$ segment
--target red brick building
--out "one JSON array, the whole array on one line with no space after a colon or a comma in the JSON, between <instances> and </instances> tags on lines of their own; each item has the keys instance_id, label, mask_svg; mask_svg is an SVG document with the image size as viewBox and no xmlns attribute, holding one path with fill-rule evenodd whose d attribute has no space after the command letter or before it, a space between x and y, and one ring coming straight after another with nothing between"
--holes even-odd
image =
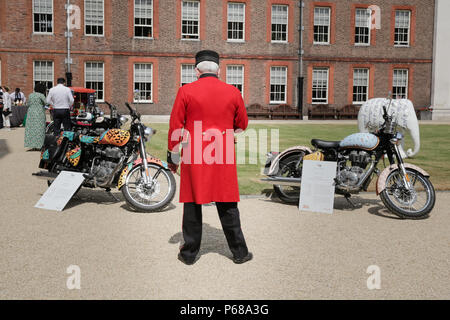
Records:
<instances>
[{"instance_id":1,"label":"red brick building","mask_svg":"<svg viewBox=\"0 0 450 320\"><path fill-rule=\"evenodd\" d=\"M127 101L139 102L139 111L148 114L169 114L177 91L180 85L194 80L193 66L195 52L204 49L214 49L221 54L221 79L240 88L246 105L258 104L265 108L286 104L296 108L298 104L299 50L299 29L301 13L299 1L289 0L71 0L71 22L78 28L72 29L71 49L73 85L91 87L98 90L98 101L104 100L120 105ZM389 90L412 99L415 105L430 105L434 4L434 0L379 0L363 1L345 0L321 2L307 0L303 10L304 83L303 98L305 115L307 108L320 103L333 108L355 103L374 96L386 96ZM67 50L65 0L20 0L14 1L0 0L0 7L9 9L0 11L0 81L12 88L19 87L27 94L31 93L34 82L43 81L53 86L57 78L65 75ZM381 17L381 29L368 30L366 23L379 12Z\"/></svg>"}]
</instances>

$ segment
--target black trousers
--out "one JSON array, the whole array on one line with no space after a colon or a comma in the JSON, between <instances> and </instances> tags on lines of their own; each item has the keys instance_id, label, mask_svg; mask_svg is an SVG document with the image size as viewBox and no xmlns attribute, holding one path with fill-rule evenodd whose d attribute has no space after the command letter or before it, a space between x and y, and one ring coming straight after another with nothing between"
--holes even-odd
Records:
<instances>
[{"instance_id":1,"label":"black trousers","mask_svg":"<svg viewBox=\"0 0 450 320\"><path fill-rule=\"evenodd\" d=\"M0 105L0 129L4 127L3 116L3 112L4 106L2 105Z\"/></svg>"},{"instance_id":2,"label":"black trousers","mask_svg":"<svg viewBox=\"0 0 450 320\"><path fill-rule=\"evenodd\" d=\"M240 218L240 214L236 203L221 203L217 202L216 205L224 233L230 249L235 258L242 258L248 255L248 250L241 227ZM182 232L183 230L184 244L179 251L185 260L190 262L194 261L200 249L202 234L202 205L191 203L184 203L183 225Z\"/></svg>"},{"instance_id":3,"label":"black trousers","mask_svg":"<svg viewBox=\"0 0 450 320\"><path fill-rule=\"evenodd\" d=\"M61 125L62 123L65 131L69 131L72 129L72 125L70 115L70 110L68 109L55 109L53 110L54 130L54 135L59 136L60 134L61 129Z\"/></svg>"}]
</instances>

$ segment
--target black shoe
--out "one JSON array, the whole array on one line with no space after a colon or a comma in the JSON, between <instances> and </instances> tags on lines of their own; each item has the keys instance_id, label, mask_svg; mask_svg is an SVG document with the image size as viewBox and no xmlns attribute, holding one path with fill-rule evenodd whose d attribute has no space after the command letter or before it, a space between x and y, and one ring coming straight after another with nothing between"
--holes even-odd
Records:
<instances>
[{"instance_id":1,"label":"black shoe","mask_svg":"<svg viewBox=\"0 0 450 320\"><path fill-rule=\"evenodd\" d=\"M250 251L245 257L241 258L233 258L233 262L236 264L242 264L247 262L253 259L253 255Z\"/></svg>"},{"instance_id":2,"label":"black shoe","mask_svg":"<svg viewBox=\"0 0 450 320\"><path fill-rule=\"evenodd\" d=\"M195 261L196 260L190 261L185 260L181 254L180 252L178 255L178 260L180 260L182 262L187 265L193 265Z\"/></svg>"}]
</instances>

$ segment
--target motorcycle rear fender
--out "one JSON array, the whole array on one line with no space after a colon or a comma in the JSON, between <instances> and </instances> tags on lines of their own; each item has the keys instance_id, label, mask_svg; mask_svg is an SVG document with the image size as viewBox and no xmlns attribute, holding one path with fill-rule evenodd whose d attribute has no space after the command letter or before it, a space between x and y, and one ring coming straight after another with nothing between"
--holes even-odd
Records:
<instances>
[{"instance_id":1,"label":"motorcycle rear fender","mask_svg":"<svg viewBox=\"0 0 450 320\"><path fill-rule=\"evenodd\" d=\"M142 158L140 158L135 161L128 164L127 165L123 170L119 178L117 188L120 190L123 186L129 173L131 172L133 168L142 164ZM150 163L155 164L165 169L165 170L169 170L168 165L167 163L157 158L151 157L153 156L148 156L147 158L147 162Z\"/></svg>"},{"instance_id":2,"label":"motorcycle rear fender","mask_svg":"<svg viewBox=\"0 0 450 320\"><path fill-rule=\"evenodd\" d=\"M311 153L312 151L311 149L305 146L296 146L285 150L276 156L272 161L270 165L270 169L268 171L267 175L269 176L277 174L279 166L279 162L284 158L291 155L296 154L303 152L307 154Z\"/></svg>"},{"instance_id":3,"label":"motorcycle rear fender","mask_svg":"<svg viewBox=\"0 0 450 320\"><path fill-rule=\"evenodd\" d=\"M381 192L383 192L386 187L386 181L389 174L393 171L397 169L398 169L398 165L394 164L384 169L380 175L377 180L376 187L376 192L378 196ZM405 168L414 170L420 173L427 178L430 177L430 176L431 175L421 168L415 165L407 163L403 163Z\"/></svg>"}]
</instances>

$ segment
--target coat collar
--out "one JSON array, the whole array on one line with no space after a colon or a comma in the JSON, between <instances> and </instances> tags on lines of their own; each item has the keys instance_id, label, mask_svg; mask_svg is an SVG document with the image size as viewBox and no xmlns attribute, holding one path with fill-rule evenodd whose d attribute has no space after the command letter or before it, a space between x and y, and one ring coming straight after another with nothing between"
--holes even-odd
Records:
<instances>
[{"instance_id":1,"label":"coat collar","mask_svg":"<svg viewBox=\"0 0 450 320\"><path fill-rule=\"evenodd\" d=\"M199 78L200 79L210 77L218 78L219 77L215 74L211 73L206 73L202 74Z\"/></svg>"}]
</instances>

